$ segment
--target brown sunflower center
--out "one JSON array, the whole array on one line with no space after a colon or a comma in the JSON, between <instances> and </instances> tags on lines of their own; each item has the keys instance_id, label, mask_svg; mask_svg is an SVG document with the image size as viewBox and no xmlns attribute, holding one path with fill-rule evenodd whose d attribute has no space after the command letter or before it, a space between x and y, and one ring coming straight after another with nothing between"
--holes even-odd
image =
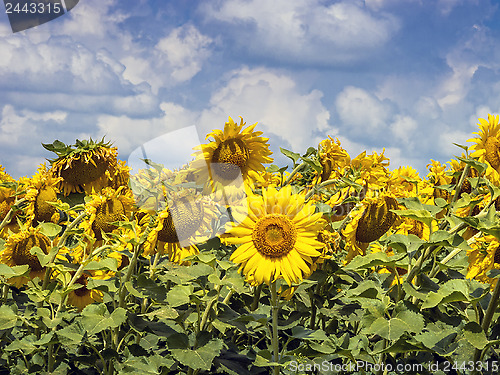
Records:
<instances>
[{"instance_id":1,"label":"brown sunflower center","mask_svg":"<svg viewBox=\"0 0 500 375\"><path fill-rule=\"evenodd\" d=\"M408 231L409 234L413 234L419 237L419 238L423 238L424 226L424 224L420 221L413 219L410 218L410 223L412 226Z\"/></svg>"},{"instance_id":2,"label":"brown sunflower center","mask_svg":"<svg viewBox=\"0 0 500 375\"><path fill-rule=\"evenodd\" d=\"M91 290L87 289L87 285L88 281L87 282L88 276L85 274L83 274L74 282L83 286L79 288L74 290L75 295L79 297L83 297L89 294Z\"/></svg>"},{"instance_id":3,"label":"brown sunflower center","mask_svg":"<svg viewBox=\"0 0 500 375\"><path fill-rule=\"evenodd\" d=\"M333 169L333 161L329 158L325 158L320 161L323 168L321 175L321 180L322 182L328 180L330 177L331 173Z\"/></svg>"},{"instance_id":4,"label":"brown sunflower center","mask_svg":"<svg viewBox=\"0 0 500 375\"><path fill-rule=\"evenodd\" d=\"M95 164L95 165L89 160L87 162L82 154L80 158L71 160L71 163L66 162L66 165L60 170L60 176L68 183L76 186L90 183L100 178L106 171L108 167L108 163L104 157L100 157L96 154L92 154L90 158Z\"/></svg>"},{"instance_id":5,"label":"brown sunflower center","mask_svg":"<svg viewBox=\"0 0 500 375\"><path fill-rule=\"evenodd\" d=\"M391 197L385 197L380 201L370 203L365 209L358 223L356 234L356 240L359 242L368 243L376 240L382 236L394 223L397 217L398 216L389 210L391 209L397 209L397 202L395 198Z\"/></svg>"},{"instance_id":6,"label":"brown sunflower center","mask_svg":"<svg viewBox=\"0 0 500 375\"><path fill-rule=\"evenodd\" d=\"M170 214L165 218L163 220L163 228L158 233L158 239L163 242L172 243L180 242L189 239L201 225L203 218L203 210L200 203L193 200L195 199L182 198L172 207L168 208Z\"/></svg>"},{"instance_id":7,"label":"brown sunflower center","mask_svg":"<svg viewBox=\"0 0 500 375\"><path fill-rule=\"evenodd\" d=\"M294 247L297 237L297 232L295 226L287 216L280 214L268 214L258 220L252 233L252 240L258 252L266 256L273 258L280 258L286 256Z\"/></svg>"},{"instance_id":8,"label":"brown sunflower center","mask_svg":"<svg viewBox=\"0 0 500 375\"><path fill-rule=\"evenodd\" d=\"M213 154L211 162L212 164L211 168L218 177L232 181L241 173L240 171L246 166L250 157L249 149L243 141L239 139L227 139L218 145Z\"/></svg>"},{"instance_id":9,"label":"brown sunflower center","mask_svg":"<svg viewBox=\"0 0 500 375\"><path fill-rule=\"evenodd\" d=\"M37 197L36 197L34 213L34 221L35 225L39 222L50 222L52 215L56 212L56 208L48 203L57 200L57 195L55 191L51 186L48 186L42 189L41 189Z\"/></svg>"},{"instance_id":10,"label":"brown sunflower center","mask_svg":"<svg viewBox=\"0 0 500 375\"><path fill-rule=\"evenodd\" d=\"M500 165L500 141L495 137L488 137L485 143L485 158L489 163L495 170L499 171Z\"/></svg>"},{"instance_id":11,"label":"brown sunflower center","mask_svg":"<svg viewBox=\"0 0 500 375\"><path fill-rule=\"evenodd\" d=\"M120 221L124 219L125 210L123 204L119 199L115 198L110 198L103 203L97 208L96 214L96 218L92 224L92 228L98 240L102 239L101 232L109 233L116 229L116 225L112 224L113 222Z\"/></svg>"},{"instance_id":12,"label":"brown sunflower center","mask_svg":"<svg viewBox=\"0 0 500 375\"><path fill-rule=\"evenodd\" d=\"M40 263L37 256L35 254L31 254L30 251L32 247L36 246L40 247L45 254L48 254L50 246L50 242L48 238L41 234L31 234L31 235L16 243L14 246L12 254L12 259L15 265L28 265L32 271L41 271L43 268Z\"/></svg>"}]
</instances>

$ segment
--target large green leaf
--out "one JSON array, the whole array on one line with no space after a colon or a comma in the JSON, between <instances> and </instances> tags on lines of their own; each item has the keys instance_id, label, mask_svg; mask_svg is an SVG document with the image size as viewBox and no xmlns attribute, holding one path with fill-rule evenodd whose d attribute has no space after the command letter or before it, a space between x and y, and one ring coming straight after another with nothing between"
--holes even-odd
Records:
<instances>
[{"instance_id":1,"label":"large green leaf","mask_svg":"<svg viewBox=\"0 0 500 375\"><path fill-rule=\"evenodd\" d=\"M90 335L100 332L106 329L119 327L126 319L126 310L120 307L116 308L110 315L108 311L106 305L101 303L102 304L92 304L85 307L82 311L80 321L83 327L87 332Z\"/></svg>"},{"instance_id":2,"label":"large green leaf","mask_svg":"<svg viewBox=\"0 0 500 375\"><path fill-rule=\"evenodd\" d=\"M15 305L13 306L4 305L0 306L0 330L3 330L11 328L15 326L17 321L17 306Z\"/></svg>"},{"instance_id":3,"label":"large green leaf","mask_svg":"<svg viewBox=\"0 0 500 375\"><path fill-rule=\"evenodd\" d=\"M171 349L172 356L177 360L183 365L187 366L195 370L209 371L212 365L212 363L215 357L218 356L223 346L223 341L218 339L214 339L205 345L197 349L192 350L190 349Z\"/></svg>"}]
</instances>

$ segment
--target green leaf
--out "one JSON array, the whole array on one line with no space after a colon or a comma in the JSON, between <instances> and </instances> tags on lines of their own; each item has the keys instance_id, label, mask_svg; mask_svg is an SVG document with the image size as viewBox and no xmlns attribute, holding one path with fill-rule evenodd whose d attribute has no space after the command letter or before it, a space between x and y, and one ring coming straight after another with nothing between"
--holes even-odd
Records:
<instances>
[{"instance_id":1,"label":"green leaf","mask_svg":"<svg viewBox=\"0 0 500 375\"><path fill-rule=\"evenodd\" d=\"M345 270L359 271L360 270L369 269L376 266L394 267L396 266L396 262L401 260L407 256L406 253L400 253L395 255L389 256L384 252L376 252L378 253L373 253L362 256L355 257L349 264L344 267Z\"/></svg>"},{"instance_id":2,"label":"green leaf","mask_svg":"<svg viewBox=\"0 0 500 375\"><path fill-rule=\"evenodd\" d=\"M296 326L292 328L290 337L291 337L303 340L317 340L324 341L328 339L324 331L322 330L313 330L305 328L301 326Z\"/></svg>"},{"instance_id":3,"label":"green leaf","mask_svg":"<svg viewBox=\"0 0 500 375\"><path fill-rule=\"evenodd\" d=\"M101 270L109 270L115 272L117 271L117 260L114 258L108 257L97 261L90 261L84 268L84 270L90 271Z\"/></svg>"},{"instance_id":4,"label":"green leaf","mask_svg":"<svg viewBox=\"0 0 500 375\"><path fill-rule=\"evenodd\" d=\"M424 327L424 319L422 315L409 310L402 310L393 318L387 319L384 317L380 317L374 320L370 327L366 328L365 332L372 334L376 334L388 340L397 340L405 333L419 333Z\"/></svg>"},{"instance_id":5,"label":"green leaf","mask_svg":"<svg viewBox=\"0 0 500 375\"><path fill-rule=\"evenodd\" d=\"M43 222L38 225L38 228L39 226L41 232L48 237L52 238L58 235L61 231L62 227L56 224L48 222Z\"/></svg>"},{"instance_id":6,"label":"green leaf","mask_svg":"<svg viewBox=\"0 0 500 375\"><path fill-rule=\"evenodd\" d=\"M0 330L3 330L11 328L15 326L17 321L17 306L13 305L15 306L2 305L1 307L0 305Z\"/></svg>"},{"instance_id":7,"label":"green leaf","mask_svg":"<svg viewBox=\"0 0 500 375\"><path fill-rule=\"evenodd\" d=\"M484 332L479 324L475 322L469 322L464 326L463 331L464 336L468 342L476 348L482 350L489 343Z\"/></svg>"},{"instance_id":8,"label":"green leaf","mask_svg":"<svg viewBox=\"0 0 500 375\"><path fill-rule=\"evenodd\" d=\"M215 339L200 348L194 350L186 349L172 349L171 352L173 357L177 360L183 365L187 366L195 370L199 369L205 371L209 371L212 366L212 363L215 357L218 356L223 346L223 340Z\"/></svg>"},{"instance_id":9,"label":"green leaf","mask_svg":"<svg viewBox=\"0 0 500 375\"><path fill-rule=\"evenodd\" d=\"M468 159L460 157L457 157L457 159L462 161L466 164L467 164L472 168L473 168L477 170L479 175L481 175L487 168L487 164L483 163L473 159Z\"/></svg>"},{"instance_id":10,"label":"green leaf","mask_svg":"<svg viewBox=\"0 0 500 375\"><path fill-rule=\"evenodd\" d=\"M300 158L300 154L292 152L292 151L287 150L280 147L280 150L282 154L288 157L293 160L295 166L295 163L296 165L299 158Z\"/></svg>"},{"instance_id":11,"label":"green leaf","mask_svg":"<svg viewBox=\"0 0 500 375\"><path fill-rule=\"evenodd\" d=\"M101 303L102 304L90 304L84 308L81 314L80 322L89 335L93 335L106 329L119 327L126 319L126 310L120 307L116 308L110 315L105 304Z\"/></svg>"},{"instance_id":12,"label":"green leaf","mask_svg":"<svg viewBox=\"0 0 500 375\"><path fill-rule=\"evenodd\" d=\"M396 210L393 209L389 210L395 213L399 216L402 217L406 217L422 222L428 226L429 227L430 227L434 218L429 211L428 211L424 209L416 210L412 209L400 210Z\"/></svg>"},{"instance_id":13,"label":"green leaf","mask_svg":"<svg viewBox=\"0 0 500 375\"><path fill-rule=\"evenodd\" d=\"M167 297L167 301L169 305L173 307L177 307L186 304L190 302L190 297L194 290L194 286L190 284L191 285L176 285L168 292Z\"/></svg>"},{"instance_id":14,"label":"green leaf","mask_svg":"<svg viewBox=\"0 0 500 375\"><path fill-rule=\"evenodd\" d=\"M6 278L9 278L18 276L22 276L26 275L29 271L29 265L27 265L15 266L11 267L5 264L0 264L0 276L2 276Z\"/></svg>"},{"instance_id":15,"label":"green leaf","mask_svg":"<svg viewBox=\"0 0 500 375\"><path fill-rule=\"evenodd\" d=\"M64 345L80 345L82 341L85 334L85 330L78 320L70 325L56 331L56 333L60 343Z\"/></svg>"},{"instance_id":16,"label":"green leaf","mask_svg":"<svg viewBox=\"0 0 500 375\"><path fill-rule=\"evenodd\" d=\"M422 309L431 308L436 306L441 303L446 303L460 301L469 301L469 285L467 280L459 279L453 279L446 282L441 286L437 292L430 292L422 305Z\"/></svg>"}]
</instances>

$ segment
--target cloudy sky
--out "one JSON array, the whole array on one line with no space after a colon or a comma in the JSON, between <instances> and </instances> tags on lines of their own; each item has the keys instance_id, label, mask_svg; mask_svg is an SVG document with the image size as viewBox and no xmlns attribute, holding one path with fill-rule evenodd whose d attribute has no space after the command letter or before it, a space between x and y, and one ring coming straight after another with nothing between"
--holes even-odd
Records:
<instances>
[{"instance_id":1,"label":"cloudy sky","mask_svg":"<svg viewBox=\"0 0 500 375\"><path fill-rule=\"evenodd\" d=\"M70 144L77 139L105 137L118 147L120 160L128 160L144 144L147 150L157 149L168 160L187 158L195 129L201 141L211 129L222 128L229 115L235 120L241 115L247 123L259 122L258 128L268 137L278 165L286 165L287 159L279 155L279 146L301 153L329 135L339 138L352 157L365 150L380 152L384 146L392 168L411 164L423 176L430 159L445 161L462 151L452 143L464 144L477 129L477 118L500 112L500 9L494 0L346 0L342 1L308 0L82 0L71 12L48 23L14 34L3 11L0 16L0 162L12 176L33 175L38 164L54 155L40 147L57 139ZM163 148L154 139L168 140Z\"/></svg>"}]
</instances>

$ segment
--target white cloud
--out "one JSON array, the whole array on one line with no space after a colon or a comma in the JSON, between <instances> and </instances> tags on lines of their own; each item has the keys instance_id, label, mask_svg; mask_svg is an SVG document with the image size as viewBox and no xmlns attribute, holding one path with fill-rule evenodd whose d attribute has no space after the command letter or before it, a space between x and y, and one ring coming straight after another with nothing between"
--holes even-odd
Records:
<instances>
[{"instance_id":1,"label":"white cloud","mask_svg":"<svg viewBox=\"0 0 500 375\"><path fill-rule=\"evenodd\" d=\"M58 123L63 123L66 119L67 113L61 111L47 112L35 112L24 110L17 112L13 106L9 105L5 105L2 112L0 123L0 144L21 147L28 147L26 140L31 138L36 133L37 125L41 123L53 122Z\"/></svg>"},{"instance_id":2,"label":"white cloud","mask_svg":"<svg viewBox=\"0 0 500 375\"><path fill-rule=\"evenodd\" d=\"M390 106L380 100L374 95L361 88L352 86L346 86L338 95L335 102L336 109L342 124L342 129L353 135L372 135L381 134L386 128L392 114Z\"/></svg>"},{"instance_id":3,"label":"white cloud","mask_svg":"<svg viewBox=\"0 0 500 375\"><path fill-rule=\"evenodd\" d=\"M163 111L163 115L153 118L138 119L129 117L125 115L120 116L106 115L99 116L97 120L98 131L92 137L99 137L106 133L107 139L112 140L114 145L118 147L119 152L124 155L128 155L132 150L153 139L178 129L190 126L195 125L196 114L175 103L161 103L160 107Z\"/></svg>"},{"instance_id":4,"label":"white cloud","mask_svg":"<svg viewBox=\"0 0 500 375\"><path fill-rule=\"evenodd\" d=\"M399 28L399 22L391 15L374 13L364 6L363 1L342 1L327 5L319 0L299 0L295 1L281 0L270 1L266 0L228 0L217 3L206 3L203 10L209 21L216 20L230 25L231 31L230 35L236 39L242 50L250 49L254 54L288 61L293 57L293 62L310 62L314 63L343 62L355 60L369 56L371 52L386 44Z\"/></svg>"},{"instance_id":5,"label":"white cloud","mask_svg":"<svg viewBox=\"0 0 500 375\"><path fill-rule=\"evenodd\" d=\"M143 51L139 56L132 54L126 56L120 60L126 67L124 77L135 84L146 82L151 86L153 92L156 94L161 87L165 87L189 80L199 73L205 60L210 56L213 40L199 32L193 25L185 25L172 30L169 34L158 41L158 42L150 52Z\"/></svg>"},{"instance_id":6,"label":"white cloud","mask_svg":"<svg viewBox=\"0 0 500 375\"><path fill-rule=\"evenodd\" d=\"M243 68L232 73L225 86L213 94L210 101L210 108L203 112L200 121L203 131L209 131L215 128L221 128L229 115L236 121L240 115L248 123L259 122L258 129L277 135L289 143L293 150L302 152L310 145L310 141L315 132L327 130L330 114L324 107L321 101L323 94L318 90L313 90L307 93L301 93L295 81L287 75L281 74L262 68L255 69Z\"/></svg>"},{"instance_id":7,"label":"white cloud","mask_svg":"<svg viewBox=\"0 0 500 375\"><path fill-rule=\"evenodd\" d=\"M392 122L390 126L395 137L403 142L408 145L412 144L412 140L414 140L415 136L414 132L417 130L418 126L417 122L412 118L408 116L404 116L399 114L395 116L394 122Z\"/></svg>"}]
</instances>

